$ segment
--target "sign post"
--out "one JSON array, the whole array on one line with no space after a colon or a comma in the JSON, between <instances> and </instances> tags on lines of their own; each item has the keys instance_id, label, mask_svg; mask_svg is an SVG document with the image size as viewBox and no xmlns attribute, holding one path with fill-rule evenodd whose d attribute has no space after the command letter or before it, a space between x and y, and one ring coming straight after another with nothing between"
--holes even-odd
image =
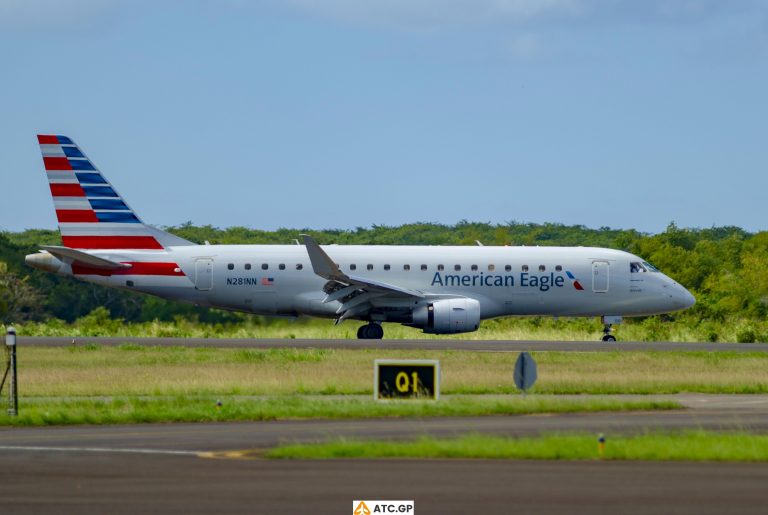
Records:
<instances>
[{"instance_id":1,"label":"sign post","mask_svg":"<svg viewBox=\"0 0 768 515\"><path fill-rule=\"evenodd\" d=\"M6 371L4 379L10 371L9 396L9 402L8 415L17 417L18 413L17 371L16 358L16 330L12 327L8 327L5 337L5 343L8 348L9 354L9 360L8 367Z\"/></svg>"},{"instance_id":2,"label":"sign post","mask_svg":"<svg viewBox=\"0 0 768 515\"><path fill-rule=\"evenodd\" d=\"M514 382L518 389L522 390L523 394L534 385L537 379L537 369L536 362L528 352L522 352L519 356L516 362L513 375Z\"/></svg>"}]
</instances>

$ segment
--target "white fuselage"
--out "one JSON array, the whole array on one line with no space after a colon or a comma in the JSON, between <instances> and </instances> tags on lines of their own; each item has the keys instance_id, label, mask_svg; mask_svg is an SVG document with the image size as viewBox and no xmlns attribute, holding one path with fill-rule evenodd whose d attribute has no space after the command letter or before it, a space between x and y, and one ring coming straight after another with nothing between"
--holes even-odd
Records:
<instances>
[{"instance_id":1,"label":"white fuselage","mask_svg":"<svg viewBox=\"0 0 768 515\"><path fill-rule=\"evenodd\" d=\"M662 273L648 269L631 272L631 264L643 260L626 252L602 248L574 247L408 246L357 246L327 245L322 248L344 273L382 282L424 293L424 301L382 294L373 300L374 309L367 314L365 319L409 323L412 310L421 303L443 298L470 298L479 301L482 319L511 315L591 316L643 316L685 309L696 301L686 289ZM123 288L201 305L266 315L336 317L339 301L324 302L326 280L315 274L304 245L192 245L167 248L160 251L93 251L89 253L114 261L176 264L171 275L133 275L131 270L113 275L75 274L78 278L106 286ZM71 274L65 265L58 273Z\"/></svg>"}]
</instances>

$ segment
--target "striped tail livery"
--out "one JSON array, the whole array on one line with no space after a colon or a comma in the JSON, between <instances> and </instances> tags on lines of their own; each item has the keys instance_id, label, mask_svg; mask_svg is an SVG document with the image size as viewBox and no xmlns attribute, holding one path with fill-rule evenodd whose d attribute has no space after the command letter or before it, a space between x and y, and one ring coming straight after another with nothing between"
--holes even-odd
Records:
<instances>
[{"instance_id":1,"label":"striped tail livery","mask_svg":"<svg viewBox=\"0 0 768 515\"><path fill-rule=\"evenodd\" d=\"M161 250L168 245L189 245L189 242L144 224L137 215L75 143L69 137L58 135L37 135L64 246L75 249L110 249Z\"/></svg>"}]
</instances>

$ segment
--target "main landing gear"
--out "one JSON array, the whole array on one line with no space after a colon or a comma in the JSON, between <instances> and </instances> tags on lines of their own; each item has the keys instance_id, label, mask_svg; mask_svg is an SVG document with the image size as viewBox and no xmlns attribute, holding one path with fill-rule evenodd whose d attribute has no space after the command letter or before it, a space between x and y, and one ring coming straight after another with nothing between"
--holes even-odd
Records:
<instances>
[{"instance_id":1,"label":"main landing gear","mask_svg":"<svg viewBox=\"0 0 768 515\"><path fill-rule=\"evenodd\" d=\"M612 326L615 324L619 324L623 321L621 316L604 316L600 318L603 325L603 335L601 339L604 342L616 342L617 340L615 336L611 334L612 330Z\"/></svg>"},{"instance_id":2,"label":"main landing gear","mask_svg":"<svg viewBox=\"0 0 768 515\"><path fill-rule=\"evenodd\" d=\"M372 322L358 328L357 335L357 339L382 339L384 333L383 329L380 324Z\"/></svg>"}]
</instances>

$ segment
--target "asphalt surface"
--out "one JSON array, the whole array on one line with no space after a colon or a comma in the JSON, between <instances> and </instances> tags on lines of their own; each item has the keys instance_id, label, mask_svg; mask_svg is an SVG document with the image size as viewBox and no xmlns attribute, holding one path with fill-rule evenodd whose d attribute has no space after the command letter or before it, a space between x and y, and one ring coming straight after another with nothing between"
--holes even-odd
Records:
<instances>
[{"instance_id":1,"label":"asphalt surface","mask_svg":"<svg viewBox=\"0 0 768 515\"><path fill-rule=\"evenodd\" d=\"M433 340L422 339L406 340L308 339L295 339L171 338L145 338L125 337L121 338L105 337L27 337L19 336L18 346L44 346L55 347L94 344L109 346L115 346L127 343L148 346L214 347L231 348L318 348L341 349L381 349L385 350L408 349L431 350L454 350L510 352L531 351L577 351L584 352L645 351L712 352L730 351L743 352L768 352L768 343L683 343L661 342L617 342L613 343L574 341L513 341L491 340L463 340L455 339Z\"/></svg>"},{"instance_id":2,"label":"asphalt surface","mask_svg":"<svg viewBox=\"0 0 768 515\"><path fill-rule=\"evenodd\" d=\"M0 505L3 513L172 513L348 513L353 499L414 499L420 513L766 513L768 464L569 462L547 462L492 460L377 460L277 461L260 458L262 450L282 442L325 440L332 437L381 438L410 438L424 434L443 436L473 432L509 435L526 435L557 431L605 432L610 446L611 435L653 429L709 428L768 432L768 396L756 395L671 395L689 409L675 411L452 418L282 421L250 423L130 425L0 429Z\"/></svg>"},{"instance_id":3,"label":"asphalt surface","mask_svg":"<svg viewBox=\"0 0 768 515\"><path fill-rule=\"evenodd\" d=\"M352 499L415 499L415 514L499 514L522 513L553 514L670 514L677 513L714 514L762 514L766 513L768 466L752 464L727 464L567 462L383 460L289 461L202 459L185 456L153 455L90 455L74 453L43 454L3 453L0 477L0 505L3 513L98 514L144 513L351 514Z\"/></svg>"}]
</instances>

